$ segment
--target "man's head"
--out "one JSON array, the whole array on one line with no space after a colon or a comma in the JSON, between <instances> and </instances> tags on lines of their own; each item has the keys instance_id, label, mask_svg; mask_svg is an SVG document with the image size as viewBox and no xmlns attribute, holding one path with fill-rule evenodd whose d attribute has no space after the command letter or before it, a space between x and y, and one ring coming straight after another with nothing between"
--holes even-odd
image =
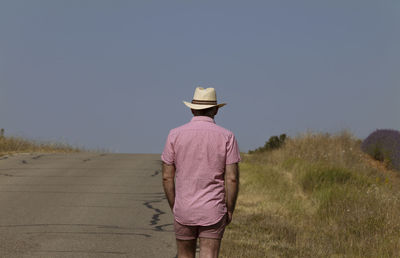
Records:
<instances>
[{"instance_id":1,"label":"man's head","mask_svg":"<svg viewBox=\"0 0 400 258\"><path fill-rule=\"evenodd\" d=\"M219 107L217 106L213 106L213 107L205 109L195 110L197 109L191 109L193 115L196 116L207 116L213 118L218 112Z\"/></svg>"}]
</instances>

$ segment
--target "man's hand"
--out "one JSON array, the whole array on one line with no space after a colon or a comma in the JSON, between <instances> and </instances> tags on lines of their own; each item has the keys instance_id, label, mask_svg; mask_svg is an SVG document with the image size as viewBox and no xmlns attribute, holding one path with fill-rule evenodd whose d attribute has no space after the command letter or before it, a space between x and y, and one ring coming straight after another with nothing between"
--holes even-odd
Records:
<instances>
[{"instance_id":1,"label":"man's hand","mask_svg":"<svg viewBox=\"0 0 400 258\"><path fill-rule=\"evenodd\" d=\"M234 211L237 198L239 189L239 170L238 163L233 163L235 164L230 164L226 165L225 171L226 183L226 201L228 213L228 217L227 220L228 224L231 222L233 213Z\"/></svg>"},{"instance_id":2,"label":"man's hand","mask_svg":"<svg viewBox=\"0 0 400 258\"><path fill-rule=\"evenodd\" d=\"M163 185L164 191L166 195L171 210L173 209L175 200L175 181L174 183L175 175L175 168L174 164L170 165L163 163L162 171Z\"/></svg>"}]
</instances>

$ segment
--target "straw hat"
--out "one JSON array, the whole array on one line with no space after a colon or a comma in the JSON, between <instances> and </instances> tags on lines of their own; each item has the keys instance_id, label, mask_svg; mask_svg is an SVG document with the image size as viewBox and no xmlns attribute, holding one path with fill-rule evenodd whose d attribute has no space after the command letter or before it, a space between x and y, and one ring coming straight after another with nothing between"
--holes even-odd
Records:
<instances>
[{"instance_id":1,"label":"straw hat","mask_svg":"<svg viewBox=\"0 0 400 258\"><path fill-rule=\"evenodd\" d=\"M182 102L187 106L192 109L199 110L208 108L216 106L221 107L227 104L225 103L217 104L216 92L214 88L207 88L205 89L201 87L197 87L195 90L192 102L188 102L184 101Z\"/></svg>"}]
</instances>

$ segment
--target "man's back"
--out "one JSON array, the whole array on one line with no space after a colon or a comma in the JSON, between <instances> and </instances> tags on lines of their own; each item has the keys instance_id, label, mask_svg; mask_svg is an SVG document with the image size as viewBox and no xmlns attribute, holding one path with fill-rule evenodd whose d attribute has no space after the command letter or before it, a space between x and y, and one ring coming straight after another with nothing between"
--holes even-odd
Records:
<instances>
[{"instance_id":1,"label":"man's back","mask_svg":"<svg viewBox=\"0 0 400 258\"><path fill-rule=\"evenodd\" d=\"M191 122L170 131L162 157L163 161L168 164L175 164L176 170L175 182L176 186L175 193L176 191L174 210L175 219L180 223L186 225L198 225L205 226L217 223L227 212L225 198L224 179L225 165L240 162L240 156L234 134L228 130L215 124L212 118L204 116L194 116Z\"/></svg>"}]
</instances>

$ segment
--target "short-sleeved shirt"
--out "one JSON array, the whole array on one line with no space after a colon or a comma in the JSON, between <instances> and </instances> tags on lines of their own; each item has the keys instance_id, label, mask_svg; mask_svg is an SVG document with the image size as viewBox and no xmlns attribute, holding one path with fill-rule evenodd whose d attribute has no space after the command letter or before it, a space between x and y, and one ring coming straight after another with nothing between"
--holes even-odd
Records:
<instances>
[{"instance_id":1,"label":"short-sleeved shirt","mask_svg":"<svg viewBox=\"0 0 400 258\"><path fill-rule=\"evenodd\" d=\"M227 210L225 198L225 188L224 184L225 166L228 164L238 163L241 159L237 142L233 133L223 127L216 125L212 118L204 116L196 116L188 123L170 131L161 158L164 163L169 164L174 164L176 169L175 176L175 203L173 209L175 220L181 224L186 225L193 225L206 226L215 224L226 214Z\"/></svg>"}]
</instances>

